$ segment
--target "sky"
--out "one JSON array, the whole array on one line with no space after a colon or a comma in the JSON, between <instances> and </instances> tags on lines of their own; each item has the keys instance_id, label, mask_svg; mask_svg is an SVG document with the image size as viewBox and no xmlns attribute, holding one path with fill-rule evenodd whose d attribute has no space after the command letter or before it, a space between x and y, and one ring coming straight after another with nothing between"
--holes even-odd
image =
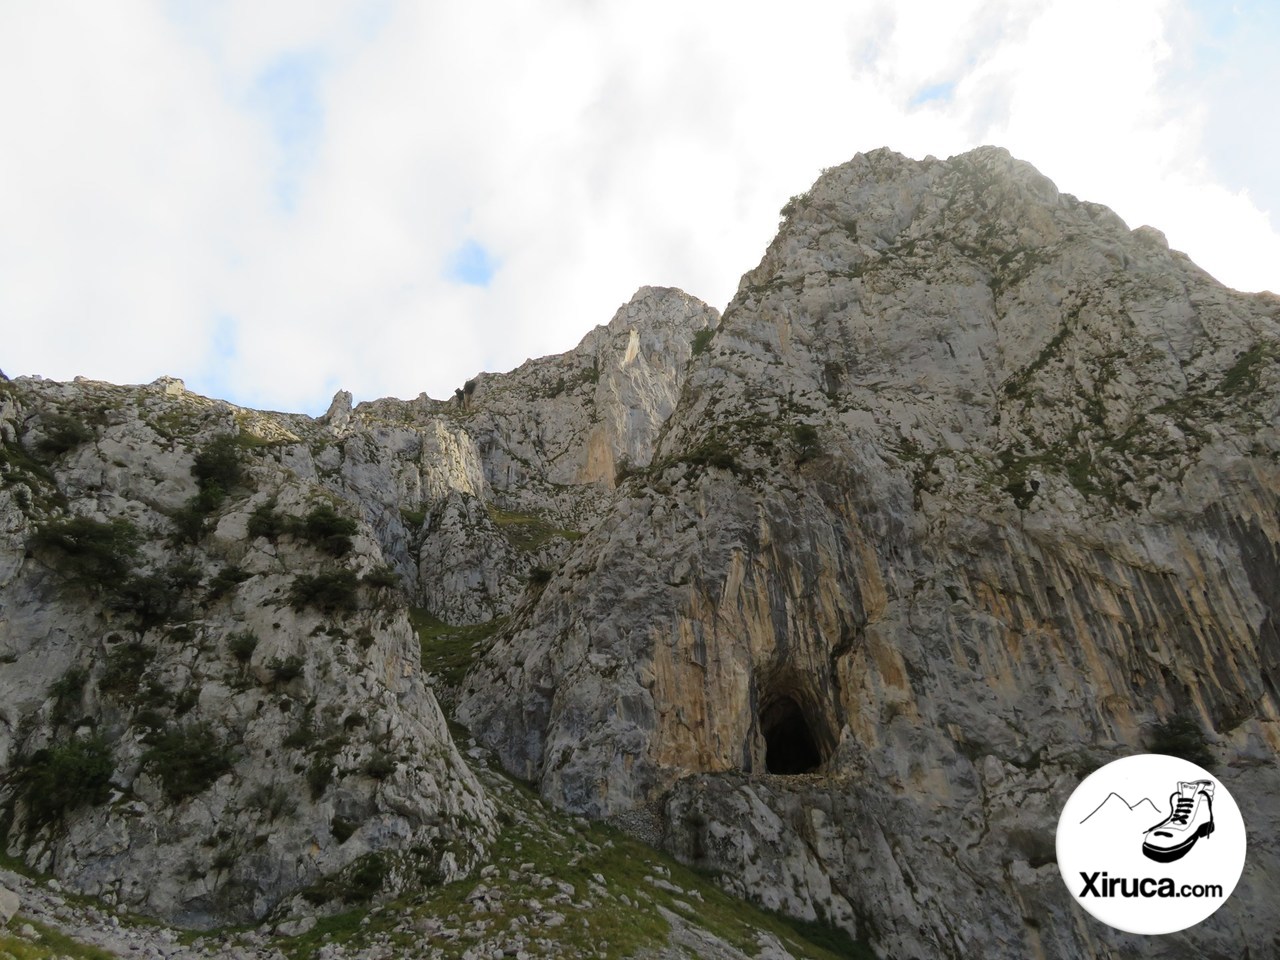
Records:
<instances>
[{"instance_id":1,"label":"sky","mask_svg":"<svg viewBox=\"0 0 1280 960\"><path fill-rule=\"evenodd\" d=\"M793 3L548 0L469 4L406 0L14 2L0 0L0 368L7 374L141 383L171 374L198 392L254 407L321 414L338 388L365 400L385 396L446 398L469 377L568 349L645 285L676 286L722 309L777 230L780 208L828 167L883 145L916 158L949 156L990 142L1032 163L1066 192L1113 207L1131 227L1150 223L1221 281L1242 290L1280 289L1280 140L1273 101L1280 86L1280 3L1195 0L797 0Z\"/></svg>"}]
</instances>

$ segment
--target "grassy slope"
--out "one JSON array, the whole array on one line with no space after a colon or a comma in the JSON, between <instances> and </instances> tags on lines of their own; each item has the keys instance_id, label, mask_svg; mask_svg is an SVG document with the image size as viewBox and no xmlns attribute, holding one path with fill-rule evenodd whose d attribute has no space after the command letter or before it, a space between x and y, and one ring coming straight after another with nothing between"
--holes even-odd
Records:
<instances>
[{"instance_id":1,"label":"grassy slope","mask_svg":"<svg viewBox=\"0 0 1280 960\"><path fill-rule=\"evenodd\" d=\"M761 950L761 933L774 937L794 956L824 959L874 957L870 950L838 932L768 913L722 892L711 877L690 870L672 859L610 827L553 811L524 786L477 762L473 765L500 809L501 834L492 851L490 875L450 884L413 899L324 918L309 934L277 944L294 960L314 958L325 943L341 943L348 948L392 946L394 956L424 948L440 948L444 957L459 957L481 942L504 947L523 937L522 949L533 956L623 958L665 945L671 927L657 909L662 906L751 956Z\"/></svg>"}]
</instances>

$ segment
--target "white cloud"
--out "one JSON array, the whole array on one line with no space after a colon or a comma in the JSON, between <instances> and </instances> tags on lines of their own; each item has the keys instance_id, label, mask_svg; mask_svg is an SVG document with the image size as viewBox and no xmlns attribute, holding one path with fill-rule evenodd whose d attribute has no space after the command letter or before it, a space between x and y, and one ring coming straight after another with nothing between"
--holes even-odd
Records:
<instances>
[{"instance_id":1,"label":"white cloud","mask_svg":"<svg viewBox=\"0 0 1280 960\"><path fill-rule=\"evenodd\" d=\"M1204 133L1231 84L1196 83L1190 14L1172 0L840 4L815 0L787 8L750 4L513 3L499 8L402 2L266 5L239 3L9 5L0 14L0 223L0 311L5 372L140 381L168 372L242 402L318 412L339 385L362 397L445 395L479 368L508 369L528 356L566 349L644 283L677 285L722 307L770 239L784 199L807 188L822 167L884 144L914 156L948 155L987 141L1002 143L1077 195L1111 205L1131 223L1150 222L1224 281L1241 287L1280 287L1280 238L1250 196L1278 195L1269 165L1234 165L1228 178ZM455 256L467 242L482 246L498 266L485 287L450 279Z\"/></svg>"}]
</instances>

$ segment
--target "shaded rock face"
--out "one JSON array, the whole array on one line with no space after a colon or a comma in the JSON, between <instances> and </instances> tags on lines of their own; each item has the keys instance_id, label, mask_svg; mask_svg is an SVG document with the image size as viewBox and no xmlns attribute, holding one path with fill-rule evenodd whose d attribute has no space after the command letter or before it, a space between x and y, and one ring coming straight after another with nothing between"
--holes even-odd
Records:
<instances>
[{"instance_id":1,"label":"shaded rock face","mask_svg":"<svg viewBox=\"0 0 1280 960\"><path fill-rule=\"evenodd\" d=\"M79 383L22 385L5 396L5 484L0 495L0 652L0 741L9 852L84 894L193 925L258 919L298 889L332 887L323 900L341 900L354 876L377 877L374 889L395 892L428 875L438 881L465 875L482 855L493 829L491 805L452 743L443 717L421 674L417 639L389 587L370 576L384 567L381 551L368 525L340 497L286 469L270 455L290 441L226 406L177 393ZM306 528L318 518L347 532L325 541ZM251 533L265 518L276 532Z\"/></svg>"},{"instance_id":2,"label":"shaded rock face","mask_svg":"<svg viewBox=\"0 0 1280 960\"><path fill-rule=\"evenodd\" d=\"M456 879L483 861L494 828L492 803L458 754L425 674L406 606L450 624L474 624L507 614L526 596L531 575L554 568L610 495L619 463L646 463L680 392L696 332L717 323L718 313L678 291L643 287L610 324L591 332L577 349L500 376L482 375L464 394L465 403L385 400L356 407L342 390L322 419L248 411L188 393L171 377L141 388L21 379L0 390L0 782L6 850L77 891L195 926L258 919L275 910L329 909Z\"/></svg>"},{"instance_id":3,"label":"shaded rock face","mask_svg":"<svg viewBox=\"0 0 1280 960\"><path fill-rule=\"evenodd\" d=\"M1272 945L1265 904L1280 875L1274 834L1277 775L1277 544L1280 540L1280 299L1225 290L1149 229L1131 231L1108 209L1074 199L1002 150L986 148L946 161L915 161L881 150L829 171L790 207L778 236L728 308L707 353L695 363L647 470L630 479L539 595L517 614L472 676L458 712L515 770L564 807L603 817L643 806L661 812L671 848L766 902L858 929L891 955L1101 956L1114 949L1167 957ZM1252 811L1250 861L1234 898L1209 921L1179 936L1140 941L1081 921L1058 877L1051 844L1058 811L1082 776L1110 759L1144 749L1158 723L1181 713L1206 729L1221 779Z\"/></svg>"}]
</instances>

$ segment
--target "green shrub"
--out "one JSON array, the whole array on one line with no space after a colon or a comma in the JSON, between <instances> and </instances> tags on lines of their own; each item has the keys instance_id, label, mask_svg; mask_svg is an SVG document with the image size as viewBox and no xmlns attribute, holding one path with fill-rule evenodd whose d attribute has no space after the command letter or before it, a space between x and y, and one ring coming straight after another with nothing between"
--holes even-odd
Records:
<instances>
[{"instance_id":1,"label":"green shrub","mask_svg":"<svg viewBox=\"0 0 1280 960\"><path fill-rule=\"evenodd\" d=\"M278 514L276 510L276 502L274 498L254 509L250 516L247 529L251 538L262 537L274 542L286 534L313 545L331 556L338 558L345 556L353 547L352 536L358 528L354 520L338 513L331 504L323 503L314 507L301 519Z\"/></svg>"},{"instance_id":2,"label":"green shrub","mask_svg":"<svg viewBox=\"0 0 1280 960\"><path fill-rule=\"evenodd\" d=\"M157 679L151 677L147 682L139 687L137 694L137 703L145 707L165 709L170 706L173 696L169 689Z\"/></svg>"},{"instance_id":3,"label":"green shrub","mask_svg":"<svg viewBox=\"0 0 1280 960\"><path fill-rule=\"evenodd\" d=\"M199 723L166 731L155 738L151 747L142 755L143 764L153 766L167 797L174 802L201 793L232 767L231 752L218 738L207 724Z\"/></svg>"},{"instance_id":4,"label":"green shrub","mask_svg":"<svg viewBox=\"0 0 1280 960\"><path fill-rule=\"evenodd\" d=\"M641 475L644 472L642 468L638 468L632 464L629 458L624 455L616 461L614 482L616 486L620 486L626 480L633 476Z\"/></svg>"},{"instance_id":5,"label":"green shrub","mask_svg":"<svg viewBox=\"0 0 1280 960\"><path fill-rule=\"evenodd\" d=\"M272 498L254 509L251 513L247 525L247 531L250 539L265 538L274 544L286 531L285 518L275 512L276 500Z\"/></svg>"},{"instance_id":6,"label":"green shrub","mask_svg":"<svg viewBox=\"0 0 1280 960\"><path fill-rule=\"evenodd\" d=\"M211 511L200 502L198 497L189 500L181 507L174 510L169 516L174 528L169 539L173 545L178 546L198 543L204 536L209 526L208 515Z\"/></svg>"},{"instance_id":7,"label":"green shrub","mask_svg":"<svg viewBox=\"0 0 1280 960\"><path fill-rule=\"evenodd\" d=\"M693 448L679 458L689 464L702 467L712 467L728 470L735 473L739 472L740 467L732 451L724 441L712 436L707 436Z\"/></svg>"},{"instance_id":8,"label":"green shrub","mask_svg":"<svg viewBox=\"0 0 1280 960\"><path fill-rule=\"evenodd\" d=\"M94 438L95 434L91 427L77 418L61 414L45 414L40 420L44 435L37 443L37 451L47 458L57 457Z\"/></svg>"},{"instance_id":9,"label":"green shrub","mask_svg":"<svg viewBox=\"0 0 1280 960\"><path fill-rule=\"evenodd\" d=\"M795 215L802 207L810 201L811 197L809 191L802 194L793 195L780 210L780 216L784 218L788 219Z\"/></svg>"},{"instance_id":10,"label":"green shrub","mask_svg":"<svg viewBox=\"0 0 1280 960\"><path fill-rule=\"evenodd\" d=\"M105 670L99 680L99 689L103 694L130 695L137 693L142 676L155 654L138 640L134 640L127 643L118 645L107 654Z\"/></svg>"},{"instance_id":11,"label":"green shrub","mask_svg":"<svg viewBox=\"0 0 1280 960\"><path fill-rule=\"evenodd\" d=\"M300 538L311 543L331 556L339 558L349 553L353 545L351 538L358 528L355 521L340 514L329 503L323 503L313 508L302 520L296 531Z\"/></svg>"},{"instance_id":12,"label":"green shrub","mask_svg":"<svg viewBox=\"0 0 1280 960\"><path fill-rule=\"evenodd\" d=\"M249 806L263 812L269 821L274 821L283 816L291 816L296 810L296 801L290 791L285 787L279 784L259 786L248 798Z\"/></svg>"},{"instance_id":13,"label":"green shrub","mask_svg":"<svg viewBox=\"0 0 1280 960\"><path fill-rule=\"evenodd\" d=\"M250 659L259 642L258 636L253 631L245 630L231 634L228 638L228 649L236 660L242 663L247 663Z\"/></svg>"},{"instance_id":14,"label":"green shrub","mask_svg":"<svg viewBox=\"0 0 1280 960\"><path fill-rule=\"evenodd\" d=\"M428 512L424 506L417 508L401 508L401 518L406 527L411 531L419 531L425 522Z\"/></svg>"},{"instance_id":15,"label":"green shrub","mask_svg":"<svg viewBox=\"0 0 1280 960\"><path fill-rule=\"evenodd\" d=\"M318 800L332 781L335 771L335 760L348 743L344 734L330 736L322 742L307 769L307 779L313 800Z\"/></svg>"},{"instance_id":16,"label":"green shrub","mask_svg":"<svg viewBox=\"0 0 1280 960\"><path fill-rule=\"evenodd\" d=\"M208 600L217 600L240 584L251 578L252 574L235 564L227 564L210 580L209 587L206 595Z\"/></svg>"},{"instance_id":17,"label":"green shrub","mask_svg":"<svg viewBox=\"0 0 1280 960\"><path fill-rule=\"evenodd\" d=\"M14 772L18 795L26 806L28 830L33 831L41 826L62 819L65 814L83 805L101 805L110 796L110 778L115 766L111 749L99 734L38 751L18 764Z\"/></svg>"},{"instance_id":18,"label":"green shrub","mask_svg":"<svg viewBox=\"0 0 1280 960\"><path fill-rule=\"evenodd\" d=\"M393 567L385 565L373 569L364 575L361 579L362 584L372 589L399 589L401 582L400 577Z\"/></svg>"},{"instance_id":19,"label":"green shrub","mask_svg":"<svg viewBox=\"0 0 1280 960\"><path fill-rule=\"evenodd\" d=\"M214 510L235 489L243 483L244 474L240 459L240 445L234 434L223 434L216 437L195 456L191 471L206 502Z\"/></svg>"},{"instance_id":20,"label":"green shrub","mask_svg":"<svg viewBox=\"0 0 1280 960\"><path fill-rule=\"evenodd\" d=\"M272 674L272 682L278 684L286 684L302 675L304 671L304 662L300 656L288 656L283 661L279 658L272 658L267 665Z\"/></svg>"},{"instance_id":21,"label":"green shrub","mask_svg":"<svg viewBox=\"0 0 1280 960\"><path fill-rule=\"evenodd\" d=\"M1147 746L1149 752L1163 754L1187 760L1207 769L1212 767L1214 759L1209 749L1206 736L1199 724L1188 717L1179 715L1157 725Z\"/></svg>"},{"instance_id":22,"label":"green shrub","mask_svg":"<svg viewBox=\"0 0 1280 960\"><path fill-rule=\"evenodd\" d=\"M175 591L183 592L192 590L198 586L203 578L203 568L196 562L189 560L183 560L171 564L164 572L164 577L169 586Z\"/></svg>"},{"instance_id":23,"label":"green shrub","mask_svg":"<svg viewBox=\"0 0 1280 960\"><path fill-rule=\"evenodd\" d=\"M189 608L168 577L163 575L142 575L128 577L117 583L107 605L114 611L131 614L134 628L141 633L163 624L189 618Z\"/></svg>"},{"instance_id":24,"label":"green shrub","mask_svg":"<svg viewBox=\"0 0 1280 960\"><path fill-rule=\"evenodd\" d=\"M196 638L196 633L194 628L188 623L180 623L169 630L165 637L167 642L180 645L192 643Z\"/></svg>"},{"instance_id":25,"label":"green shrub","mask_svg":"<svg viewBox=\"0 0 1280 960\"><path fill-rule=\"evenodd\" d=\"M700 330L695 333L692 341L692 356L699 356L708 348L715 334L715 330L709 327Z\"/></svg>"},{"instance_id":26,"label":"green shrub","mask_svg":"<svg viewBox=\"0 0 1280 960\"><path fill-rule=\"evenodd\" d=\"M792 437L795 444L797 464L802 464L820 455L822 449L817 429L812 424L802 423L795 425L792 430Z\"/></svg>"},{"instance_id":27,"label":"green shrub","mask_svg":"<svg viewBox=\"0 0 1280 960\"><path fill-rule=\"evenodd\" d=\"M320 799L333 779L334 766L333 759L325 754L314 758L308 766L306 777L310 791L312 801Z\"/></svg>"},{"instance_id":28,"label":"green shrub","mask_svg":"<svg viewBox=\"0 0 1280 960\"><path fill-rule=\"evenodd\" d=\"M111 590L130 574L140 539L137 530L129 521L119 518L104 522L82 517L47 522L32 535L28 545L32 550L49 554L56 568L74 582L99 590Z\"/></svg>"},{"instance_id":29,"label":"green shrub","mask_svg":"<svg viewBox=\"0 0 1280 960\"><path fill-rule=\"evenodd\" d=\"M343 899L349 902L364 902L370 900L380 892L387 876L388 867L380 853L369 853L354 862L348 874L348 885Z\"/></svg>"},{"instance_id":30,"label":"green shrub","mask_svg":"<svg viewBox=\"0 0 1280 960\"><path fill-rule=\"evenodd\" d=\"M335 815L331 823L331 833L340 845L352 836L358 827L355 823L340 816Z\"/></svg>"},{"instance_id":31,"label":"green shrub","mask_svg":"<svg viewBox=\"0 0 1280 960\"><path fill-rule=\"evenodd\" d=\"M287 748L306 748L315 742L315 733L310 723L304 720L283 739L282 745Z\"/></svg>"},{"instance_id":32,"label":"green shrub","mask_svg":"<svg viewBox=\"0 0 1280 960\"><path fill-rule=\"evenodd\" d=\"M322 572L318 574L298 574L289 588L289 603L296 612L311 607L327 615L334 615L355 612L358 608L358 589L359 581L354 571L344 568L336 571Z\"/></svg>"},{"instance_id":33,"label":"green shrub","mask_svg":"<svg viewBox=\"0 0 1280 960\"><path fill-rule=\"evenodd\" d=\"M143 742L151 742L155 735L163 730L169 721L162 711L154 708L146 708L136 712L132 719L132 725L136 728L140 728L146 731L143 738Z\"/></svg>"},{"instance_id":34,"label":"green shrub","mask_svg":"<svg viewBox=\"0 0 1280 960\"><path fill-rule=\"evenodd\" d=\"M383 780L390 776L395 771L395 762L392 757L381 751L377 751L365 764L364 770L367 775L374 779Z\"/></svg>"},{"instance_id":35,"label":"green shrub","mask_svg":"<svg viewBox=\"0 0 1280 960\"><path fill-rule=\"evenodd\" d=\"M185 688L173 696L173 707L175 715L180 717L186 714L195 707L199 700L199 689L193 685Z\"/></svg>"},{"instance_id":36,"label":"green shrub","mask_svg":"<svg viewBox=\"0 0 1280 960\"><path fill-rule=\"evenodd\" d=\"M219 509L231 492L244 484L244 474L240 460L241 443L235 435L225 434L217 437L195 456L191 471L197 482L198 493L170 516L174 526L172 540L177 544L196 543L203 537L209 526L209 517Z\"/></svg>"},{"instance_id":37,"label":"green shrub","mask_svg":"<svg viewBox=\"0 0 1280 960\"><path fill-rule=\"evenodd\" d=\"M84 687L88 677L88 671L82 667L72 666L51 687L50 693L54 700L52 720L55 725L79 719Z\"/></svg>"}]
</instances>

